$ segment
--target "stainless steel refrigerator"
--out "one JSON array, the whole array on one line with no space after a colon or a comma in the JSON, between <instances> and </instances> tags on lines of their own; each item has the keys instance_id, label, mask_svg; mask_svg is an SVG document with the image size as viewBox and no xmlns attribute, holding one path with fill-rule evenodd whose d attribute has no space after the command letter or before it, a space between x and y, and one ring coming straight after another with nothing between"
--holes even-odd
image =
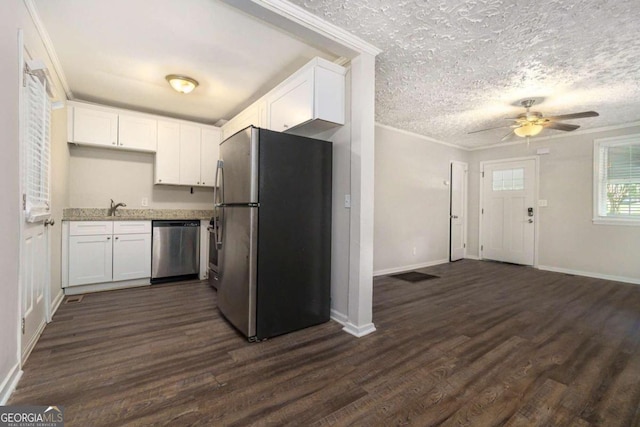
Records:
<instances>
[{"instance_id":1,"label":"stainless steel refrigerator","mask_svg":"<svg viewBox=\"0 0 640 427\"><path fill-rule=\"evenodd\" d=\"M219 251L219 267L218 308L227 320L251 341L264 339L328 321L330 312L331 209L332 146L329 142L250 127L237 133L220 144L220 159L216 173L216 205L219 209L219 224L215 237Z\"/></svg>"}]
</instances>

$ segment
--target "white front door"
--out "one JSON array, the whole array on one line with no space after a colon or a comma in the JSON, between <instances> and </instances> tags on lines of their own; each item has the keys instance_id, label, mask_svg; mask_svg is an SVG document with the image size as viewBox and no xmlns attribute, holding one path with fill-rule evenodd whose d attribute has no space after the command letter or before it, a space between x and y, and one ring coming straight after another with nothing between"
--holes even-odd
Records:
<instances>
[{"instance_id":1,"label":"white front door","mask_svg":"<svg viewBox=\"0 0 640 427\"><path fill-rule=\"evenodd\" d=\"M450 173L450 261L455 261L464 258L466 246L466 203L467 171L467 164L462 162L452 161Z\"/></svg>"},{"instance_id":2,"label":"white front door","mask_svg":"<svg viewBox=\"0 0 640 427\"><path fill-rule=\"evenodd\" d=\"M46 290L49 286L49 273L48 232L43 222L33 223L23 222L21 257L20 266L21 270L22 332L21 348L22 360L24 362L34 346L46 323L47 309L47 299Z\"/></svg>"},{"instance_id":3,"label":"white front door","mask_svg":"<svg viewBox=\"0 0 640 427\"><path fill-rule=\"evenodd\" d=\"M482 174L481 239L481 258L526 265L534 265L534 239L536 206L535 208L536 163L534 159L527 159L483 164Z\"/></svg>"}]
</instances>

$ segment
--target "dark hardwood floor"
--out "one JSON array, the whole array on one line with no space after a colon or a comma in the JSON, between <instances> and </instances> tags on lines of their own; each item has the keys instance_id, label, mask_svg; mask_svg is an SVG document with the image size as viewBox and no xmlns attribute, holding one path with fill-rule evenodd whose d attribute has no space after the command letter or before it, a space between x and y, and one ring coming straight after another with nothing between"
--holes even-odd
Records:
<instances>
[{"instance_id":1,"label":"dark hardwood floor","mask_svg":"<svg viewBox=\"0 0 640 427\"><path fill-rule=\"evenodd\" d=\"M640 286L547 272L512 265L466 260L419 270L441 277L415 284L383 276L374 280L374 320L378 331L359 340L343 332L335 321L256 344L249 344L224 321L216 309L216 292L203 283L166 285L86 295L81 303L61 305L24 367L24 374L9 404L64 405L66 426L314 425L531 426L640 426Z\"/></svg>"}]
</instances>

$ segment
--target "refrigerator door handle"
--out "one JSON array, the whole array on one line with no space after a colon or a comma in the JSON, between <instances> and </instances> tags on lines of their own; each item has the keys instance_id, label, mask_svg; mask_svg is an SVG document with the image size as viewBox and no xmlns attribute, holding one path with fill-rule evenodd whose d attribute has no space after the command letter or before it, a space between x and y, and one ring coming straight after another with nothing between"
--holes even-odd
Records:
<instances>
[{"instance_id":1,"label":"refrigerator door handle","mask_svg":"<svg viewBox=\"0 0 640 427\"><path fill-rule=\"evenodd\" d=\"M216 203L216 207L220 207L220 215L218 227L214 227L215 231L214 232L215 244L218 250L222 249L222 224L224 224L224 207L223 209L224 201L224 160L218 160L217 163L215 179L214 190L214 202L218 202L218 196L220 196L220 203ZM218 186L219 181L218 180L219 175L221 177L220 182L220 186Z\"/></svg>"}]
</instances>

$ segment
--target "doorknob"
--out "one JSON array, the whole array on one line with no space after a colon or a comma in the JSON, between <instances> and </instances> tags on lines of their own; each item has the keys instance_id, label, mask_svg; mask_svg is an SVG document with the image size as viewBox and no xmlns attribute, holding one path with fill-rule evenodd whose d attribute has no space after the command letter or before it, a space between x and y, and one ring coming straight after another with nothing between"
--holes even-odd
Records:
<instances>
[{"instance_id":1,"label":"doorknob","mask_svg":"<svg viewBox=\"0 0 640 427\"><path fill-rule=\"evenodd\" d=\"M529 218L528 221L528 223L533 223L533 219Z\"/></svg>"},{"instance_id":2,"label":"doorknob","mask_svg":"<svg viewBox=\"0 0 640 427\"><path fill-rule=\"evenodd\" d=\"M458 219L458 216L456 215L452 215L451 218L456 219Z\"/></svg>"},{"instance_id":3,"label":"doorknob","mask_svg":"<svg viewBox=\"0 0 640 427\"><path fill-rule=\"evenodd\" d=\"M47 219L46 221L45 219L44 226L53 226L55 224L55 220L53 219Z\"/></svg>"}]
</instances>

